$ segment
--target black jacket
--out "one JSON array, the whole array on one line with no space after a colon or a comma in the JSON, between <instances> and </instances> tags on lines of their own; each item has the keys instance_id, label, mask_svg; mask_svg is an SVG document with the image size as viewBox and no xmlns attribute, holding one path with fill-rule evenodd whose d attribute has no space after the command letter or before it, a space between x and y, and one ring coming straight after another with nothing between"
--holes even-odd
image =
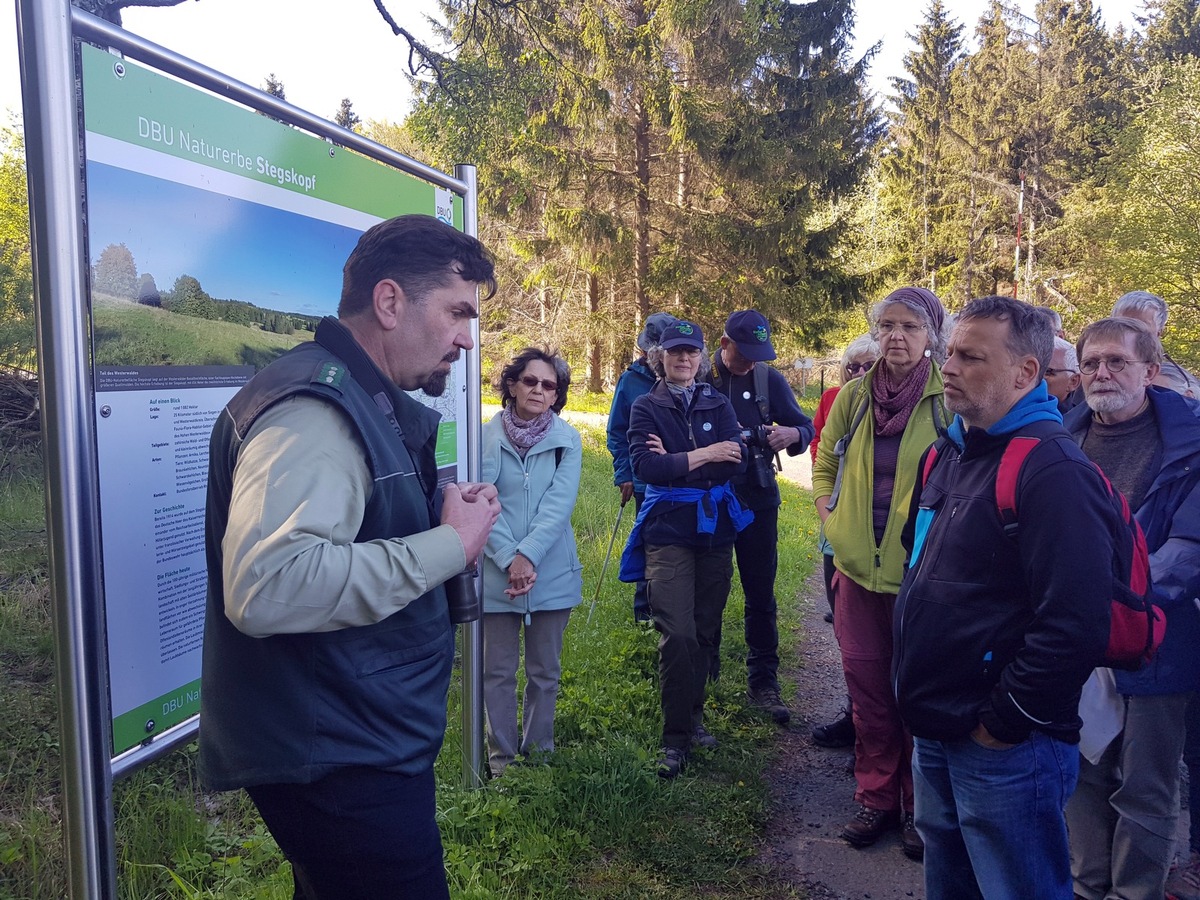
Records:
<instances>
[{"instance_id":1,"label":"black jacket","mask_svg":"<svg viewBox=\"0 0 1200 900\"><path fill-rule=\"evenodd\" d=\"M950 741L967 736L980 721L996 739L1017 744L1036 728L1060 740L1077 744L1080 724L1078 705L1082 684L1103 656L1108 636L1114 538L1119 523L1099 474L1059 424L1045 421L998 434L972 427L964 436L957 418L950 432L962 440L962 448L950 441L939 441L939 458L923 490L916 492L903 541L911 556L915 540L919 548L905 577L895 607L893 678L900 714L915 736ZM1009 440L1017 434L1034 434L1042 439L1023 464L1016 494L1019 526L1015 539L1004 534L994 492L998 465Z\"/></svg>"},{"instance_id":2,"label":"black jacket","mask_svg":"<svg viewBox=\"0 0 1200 900\"><path fill-rule=\"evenodd\" d=\"M768 417L764 419L756 398L754 371L740 376L731 374L717 351L708 378L719 392L730 400L741 429L751 429L761 425L774 424L798 428L801 438L785 449L789 456L795 456L805 451L815 434L813 422L801 409L790 386L782 374L764 362L754 364L763 367L767 374ZM780 506L779 489L773 480L769 487L759 487L746 483L746 475L739 475L732 480L743 507L750 509L764 509ZM763 448L769 463L773 456L768 448Z\"/></svg>"},{"instance_id":3,"label":"black jacket","mask_svg":"<svg viewBox=\"0 0 1200 900\"><path fill-rule=\"evenodd\" d=\"M269 783L311 783L343 767L362 766L411 776L430 770L443 742L454 642L444 588L439 585L379 623L319 633L279 634L257 639L238 631L226 616L221 543L228 522L234 472L244 436L260 413L284 398L300 393L320 398L344 411L358 433L375 482L356 541L400 537L428 530L437 523L429 490L436 484L435 446L439 416L388 383L340 323L327 317L318 327L315 341L300 344L256 375L230 402L215 424L211 439L206 517L208 586L203 653L200 766L207 787L224 790ZM396 424L392 425L361 381L371 374L383 383L395 408ZM349 375L331 382L325 374L335 369Z\"/></svg>"},{"instance_id":4,"label":"black jacket","mask_svg":"<svg viewBox=\"0 0 1200 900\"><path fill-rule=\"evenodd\" d=\"M660 379L650 392L636 399L630 412L629 445L635 476L645 483L668 487L709 488L728 481L746 469L746 454L744 444L740 463L707 463L689 472L686 455L690 450L729 440L740 442L738 424L730 403L708 383L697 383L691 405L686 414L676 402L665 382ZM729 515L720 515L715 534L697 535L695 504L664 501L655 505L643 526L644 543L667 545L730 544L736 535ZM661 438L666 454L658 454L648 448L646 440L650 433Z\"/></svg>"}]
</instances>

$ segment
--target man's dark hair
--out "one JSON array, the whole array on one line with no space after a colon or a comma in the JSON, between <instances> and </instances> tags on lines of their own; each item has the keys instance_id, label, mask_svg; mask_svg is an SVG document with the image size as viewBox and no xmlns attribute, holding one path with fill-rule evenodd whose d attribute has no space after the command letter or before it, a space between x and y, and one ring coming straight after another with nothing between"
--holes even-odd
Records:
<instances>
[{"instance_id":1,"label":"man's dark hair","mask_svg":"<svg viewBox=\"0 0 1200 900\"><path fill-rule=\"evenodd\" d=\"M452 274L457 273L467 281L481 285L484 293L482 300L490 299L496 292L493 260L480 241L431 216L412 214L397 217L378 223L363 233L343 268L343 286L338 312L339 317L350 317L371 307L374 286L383 279L392 279L400 285L409 299L419 303L433 290L444 285Z\"/></svg>"},{"instance_id":2,"label":"man's dark hair","mask_svg":"<svg viewBox=\"0 0 1200 900\"><path fill-rule=\"evenodd\" d=\"M1039 376L1043 375L1053 353L1055 336L1052 321L1045 313L1033 306L1009 297L994 295L971 300L957 315L955 324L974 319L992 319L1009 322L1010 329L1006 344L1014 359L1032 355L1039 363Z\"/></svg>"},{"instance_id":3,"label":"man's dark hair","mask_svg":"<svg viewBox=\"0 0 1200 900\"><path fill-rule=\"evenodd\" d=\"M502 369L496 389L500 395L502 407L507 407L516 401L509 383L518 379L530 363L537 360L547 363L555 371L557 386L555 401L551 406L552 412L559 413L564 408L571 380L570 366L555 350L543 347L527 347L519 353Z\"/></svg>"}]
</instances>

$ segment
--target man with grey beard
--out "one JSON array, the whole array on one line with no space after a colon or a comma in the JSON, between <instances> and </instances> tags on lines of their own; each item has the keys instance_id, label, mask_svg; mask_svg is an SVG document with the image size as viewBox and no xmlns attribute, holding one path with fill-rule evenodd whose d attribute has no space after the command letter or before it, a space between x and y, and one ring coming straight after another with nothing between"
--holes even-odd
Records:
<instances>
[{"instance_id":1,"label":"man with grey beard","mask_svg":"<svg viewBox=\"0 0 1200 900\"><path fill-rule=\"evenodd\" d=\"M1193 691L1200 687L1200 617L1195 600L1200 594L1200 403L1155 385L1163 357L1158 338L1142 321L1117 316L1095 322L1083 330L1077 348L1085 402L1067 414L1064 423L1086 453L1124 494L1146 537L1156 601L1167 617L1166 637L1154 660L1138 672L1115 671L1115 683L1106 670L1097 670L1096 679L1108 685L1096 695L1104 697L1120 730L1108 743L1094 740L1081 761L1078 787L1067 806L1075 896L1095 900L1106 897L1162 899L1172 858L1175 826L1179 810L1180 761L1184 740L1184 713Z\"/></svg>"},{"instance_id":2,"label":"man with grey beard","mask_svg":"<svg viewBox=\"0 0 1200 900\"><path fill-rule=\"evenodd\" d=\"M478 558L500 511L495 485L450 483L438 492L435 456L439 416L404 392L420 389L435 396L443 392L452 362L474 345L469 323L478 316L479 286L494 294L493 262L480 242L429 216L406 215L380 223L365 231L345 264L338 316L322 319L314 336L264 368L232 399L215 424L211 440L206 520L208 587L203 651L200 762L202 780L212 790L246 789L291 865L299 900L372 900L376 898L449 898L436 819L433 764L443 741L454 641L444 584Z\"/></svg>"}]
</instances>

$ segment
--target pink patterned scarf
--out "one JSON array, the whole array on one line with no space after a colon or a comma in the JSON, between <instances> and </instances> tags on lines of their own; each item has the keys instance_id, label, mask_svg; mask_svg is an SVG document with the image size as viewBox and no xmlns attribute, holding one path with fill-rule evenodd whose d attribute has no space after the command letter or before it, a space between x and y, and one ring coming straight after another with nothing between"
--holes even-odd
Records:
<instances>
[{"instance_id":1,"label":"pink patterned scarf","mask_svg":"<svg viewBox=\"0 0 1200 900\"><path fill-rule=\"evenodd\" d=\"M871 385L876 434L883 437L894 436L903 432L912 413L920 401L930 374L931 360L925 356L898 385L894 382L885 358L879 361Z\"/></svg>"},{"instance_id":2,"label":"pink patterned scarf","mask_svg":"<svg viewBox=\"0 0 1200 900\"><path fill-rule=\"evenodd\" d=\"M531 420L523 420L515 415L511 406L507 406L502 410L501 421L506 435L523 460L529 449L542 440L547 435L553 424L553 411L546 410Z\"/></svg>"}]
</instances>

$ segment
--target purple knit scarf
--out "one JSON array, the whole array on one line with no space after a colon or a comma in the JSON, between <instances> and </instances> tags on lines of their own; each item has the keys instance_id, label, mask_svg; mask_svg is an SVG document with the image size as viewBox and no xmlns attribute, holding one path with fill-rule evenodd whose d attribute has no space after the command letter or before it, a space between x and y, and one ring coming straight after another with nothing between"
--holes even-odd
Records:
<instances>
[{"instance_id":1,"label":"purple knit scarf","mask_svg":"<svg viewBox=\"0 0 1200 900\"><path fill-rule=\"evenodd\" d=\"M503 408L501 415L501 422L506 435L523 460L529 449L542 440L549 432L553 423L553 411L546 410L531 420L523 420L515 415L511 406Z\"/></svg>"},{"instance_id":2,"label":"purple knit scarf","mask_svg":"<svg viewBox=\"0 0 1200 900\"><path fill-rule=\"evenodd\" d=\"M879 361L871 385L876 434L882 437L894 436L903 432L912 413L922 398L932 364L930 358L924 356L899 384L895 383L886 362L886 358Z\"/></svg>"}]
</instances>

